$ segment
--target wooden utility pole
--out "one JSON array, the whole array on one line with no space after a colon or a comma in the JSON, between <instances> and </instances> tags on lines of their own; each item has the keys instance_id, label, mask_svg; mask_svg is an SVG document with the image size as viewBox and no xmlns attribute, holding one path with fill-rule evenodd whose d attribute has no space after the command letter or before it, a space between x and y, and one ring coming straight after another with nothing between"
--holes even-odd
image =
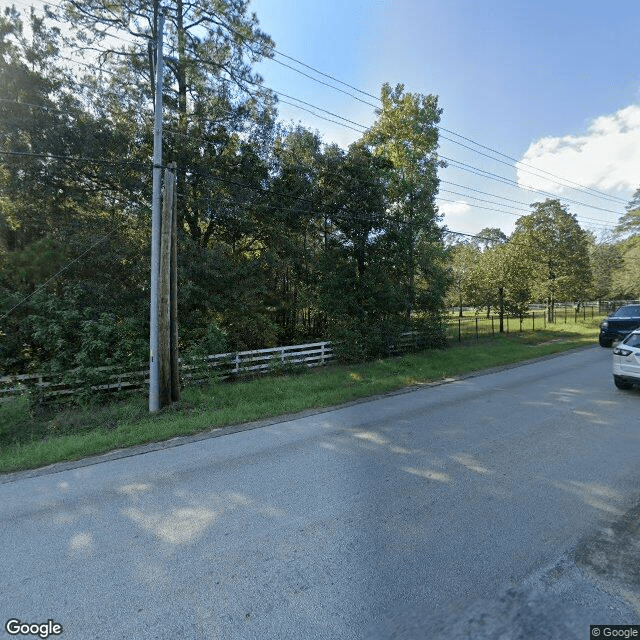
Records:
<instances>
[{"instance_id":1,"label":"wooden utility pole","mask_svg":"<svg viewBox=\"0 0 640 640\"><path fill-rule=\"evenodd\" d=\"M158 328L159 350L160 408L171 404L172 375L171 356L171 328L170 324L171 314L171 271L172 227L175 191L175 163L173 163L164 171L164 195L162 211L160 263Z\"/></svg>"}]
</instances>

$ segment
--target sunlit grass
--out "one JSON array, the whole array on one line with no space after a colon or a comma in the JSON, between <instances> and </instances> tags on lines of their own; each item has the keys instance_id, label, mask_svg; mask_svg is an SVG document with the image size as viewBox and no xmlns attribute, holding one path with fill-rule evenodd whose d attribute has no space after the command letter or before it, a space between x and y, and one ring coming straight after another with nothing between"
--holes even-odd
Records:
<instances>
[{"instance_id":1,"label":"sunlit grass","mask_svg":"<svg viewBox=\"0 0 640 640\"><path fill-rule=\"evenodd\" d=\"M447 350L435 350L354 365L329 366L294 375L261 378L231 383L218 382L205 387L193 387L183 390L181 402L152 416L147 413L147 398L142 395L118 402L55 410L31 406L24 398L0 405L0 473L38 467L64 460L75 460L92 455L141 444L310 409L330 406L407 387L440 381L475 371L517 362L597 343L598 319L583 323L559 324L540 331L468 340L461 344L453 342Z\"/></svg>"}]
</instances>

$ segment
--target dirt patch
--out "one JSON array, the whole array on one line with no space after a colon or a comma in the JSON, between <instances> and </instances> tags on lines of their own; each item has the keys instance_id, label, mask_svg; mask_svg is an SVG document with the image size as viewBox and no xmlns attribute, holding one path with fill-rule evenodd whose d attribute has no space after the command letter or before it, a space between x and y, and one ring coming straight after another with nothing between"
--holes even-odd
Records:
<instances>
[{"instance_id":1,"label":"dirt patch","mask_svg":"<svg viewBox=\"0 0 640 640\"><path fill-rule=\"evenodd\" d=\"M547 345L557 343L562 343L569 342L573 339L566 337L558 337L560 338L555 338L547 341L541 342L536 343L529 346L535 347Z\"/></svg>"}]
</instances>

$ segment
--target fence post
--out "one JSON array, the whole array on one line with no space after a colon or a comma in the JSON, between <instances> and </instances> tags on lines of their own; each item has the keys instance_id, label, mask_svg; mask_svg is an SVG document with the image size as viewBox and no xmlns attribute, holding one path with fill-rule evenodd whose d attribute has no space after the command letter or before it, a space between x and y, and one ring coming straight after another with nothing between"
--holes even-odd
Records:
<instances>
[{"instance_id":1,"label":"fence post","mask_svg":"<svg viewBox=\"0 0 640 640\"><path fill-rule=\"evenodd\" d=\"M324 365L325 359L325 342L322 342L321 345L321 365Z\"/></svg>"},{"instance_id":2,"label":"fence post","mask_svg":"<svg viewBox=\"0 0 640 640\"><path fill-rule=\"evenodd\" d=\"M458 318L459 332L459 342L461 342L461 318Z\"/></svg>"}]
</instances>

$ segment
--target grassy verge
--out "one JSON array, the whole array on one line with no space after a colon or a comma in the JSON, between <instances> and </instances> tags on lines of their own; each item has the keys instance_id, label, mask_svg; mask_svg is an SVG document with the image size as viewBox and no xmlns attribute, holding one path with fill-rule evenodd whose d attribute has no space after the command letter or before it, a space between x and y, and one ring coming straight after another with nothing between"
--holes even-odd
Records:
<instances>
[{"instance_id":1,"label":"grassy verge","mask_svg":"<svg viewBox=\"0 0 640 640\"><path fill-rule=\"evenodd\" d=\"M410 386L457 376L475 371L534 358L597 343L598 321L561 325L534 333L502 335L460 345L454 343L446 350L430 351L362 364L324 367L301 374L266 377L236 383L213 383L206 387L194 387L183 390L181 402L149 417L146 398L141 396L100 405L88 404L83 407L36 407L25 396L0 405L0 473L40 467L54 462L79 459L91 455L140 444L308 409L325 407Z\"/></svg>"}]
</instances>

